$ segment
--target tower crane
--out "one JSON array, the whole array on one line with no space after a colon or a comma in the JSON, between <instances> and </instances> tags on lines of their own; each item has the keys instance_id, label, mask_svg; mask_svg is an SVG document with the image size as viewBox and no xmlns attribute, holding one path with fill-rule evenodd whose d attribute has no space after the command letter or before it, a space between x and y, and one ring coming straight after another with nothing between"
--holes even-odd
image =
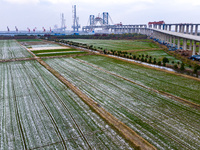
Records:
<instances>
[{"instance_id":1,"label":"tower crane","mask_svg":"<svg viewBox=\"0 0 200 150\"><path fill-rule=\"evenodd\" d=\"M35 32L37 28L35 27L33 30L33 32Z\"/></svg>"},{"instance_id":2,"label":"tower crane","mask_svg":"<svg viewBox=\"0 0 200 150\"><path fill-rule=\"evenodd\" d=\"M15 25L16 32L18 32L18 29Z\"/></svg>"}]
</instances>

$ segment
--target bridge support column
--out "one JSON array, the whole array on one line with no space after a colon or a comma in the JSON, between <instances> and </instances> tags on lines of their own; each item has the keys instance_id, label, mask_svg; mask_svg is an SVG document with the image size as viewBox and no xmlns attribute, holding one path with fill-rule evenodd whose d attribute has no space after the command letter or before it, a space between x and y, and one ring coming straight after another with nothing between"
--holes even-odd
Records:
<instances>
[{"instance_id":1,"label":"bridge support column","mask_svg":"<svg viewBox=\"0 0 200 150\"><path fill-rule=\"evenodd\" d=\"M198 31L198 25L196 25L195 28L195 35L197 35Z\"/></svg>"},{"instance_id":2,"label":"bridge support column","mask_svg":"<svg viewBox=\"0 0 200 150\"><path fill-rule=\"evenodd\" d=\"M172 36L170 36L170 39L169 44L172 45Z\"/></svg>"},{"instance_id":3,"label":"bridge support column","mask_svg":"<svg viewBox=\"0 0 200 150\"><path fill-rule=\"evenodd\" d=\"M189 50L192 50L192 40L190 40L190 43Z\"/></svg>"},{"instance_id":4,"label":"bridge support column","mask_svg":"<svg viewBox=\"0 0 200 150\"><path fill-rule=\"evenodd\" d=\"M178 25L175 25L175 32L179 31L178 30Z\"/></svg>"},{"instance_id":5,"label":"bridge support column","mask_svg":"<svg viewBox=\"0 0 200 150\"><path fill-rule=\"evenodd\" d=\"M187 40L185 39L183 39L183 50L187 50Z\"/></svg>"},{"instance_id":6,"label":"bridge support column","mask_svg":"<svg viewBox=\"0 0 200 150\"><path fill-rule=\"evenodd\" d=\"M173 40L173 45L175 48L176 44L176 37L174 35Z\"/></svg>"},{"instance_id":7,"label":"bridge support column","mask_svg":"<svg viewBox=\"0 0 200 150\"><path fill-rule=\"evenodd\" d=\"M171 31L171 25L169 25L169 31Z\"/></svg>"},{"instance_id":8,"label":"bridge support column","mask_svg":"<svg viewBox=\"0 0 200 150\"><path fill-rule=\"evenodd\" d=\"M165 29L166 31L168 26L166 25L165 25Z\"/></svg>"},{"instance_id":9,"label":"bridge support column","mask_svg":"<svg viewBox=\"0 0 200 150\"><path fill-rule=\"evenodd\" d=\"M178 41L177 46L179 50L180 48L180 38L178 36L178 39L177 37Z\"/></svg>"},{"instance_id":10,"label":"bridge support column","mask_svg":"<svg viewBox=\"0 0 200 150\"><path fill-rule=\"evenodd\" d=\"M189 34L189 25L186 25L186 34Z\"/></svg>"},{"instance_id":11,"label":"bridge support column","mask_svg":"<svg viewBox=\"0 0 200 150\"><path fill-rule=\"evenodd\" d=\"M179 31L181 34L182 29L182 25L179 25Z\"/></svg>"},{"instance_id":12,"label":"bridge support column","mask_svg":"<svg viewBox=\"0 0 200 150\"><path fill-rule=\"evenodd\" d=\"M182 31L180 32L184 33L185 27L185 25L182 25Z\"/></svg>"},{"instance_id":13,"label":"bridge support column","mask_svg":"<svg viewBox=\"0 0 200 150\"><path fill-rule=\"evenodd\" d=\"M195 55L196 51L196 41L194 41L193 47L193 51L192 55Z\"/></svg>"},{"instance_id":14,"label":"bridge support column","mask_svg":"<svg viewBox=\"0 0 200 150\"><path fill-rule=\"evenodd\" d=\"M191 30L190 34L193 35L193 25L191 25Z\"/></svg>"}]
</instances>

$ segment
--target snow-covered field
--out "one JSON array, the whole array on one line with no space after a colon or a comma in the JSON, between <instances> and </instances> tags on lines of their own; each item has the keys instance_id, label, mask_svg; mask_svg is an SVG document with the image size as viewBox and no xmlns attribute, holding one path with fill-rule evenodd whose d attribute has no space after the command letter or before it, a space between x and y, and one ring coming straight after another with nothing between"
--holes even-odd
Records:
<instances>
[{"instance_id":1,"label":"snow-covered field","mask_svg":"<svg viewBox=\"0 0 200 150\"><path fill-rule=\"evenodd\" d=\"M0 59L10 59L17 58L32 57L30 53L24 48L14 40L0 40Z\"/></svg>"},{"instance_id":2,"label":"snow-covered field","mask_svg":"<svg viewBox=\"0 0 200 150\"><path fill-rule=\"evenodd\" d=\"M41 45L43 46L40 45L38 46L34 46L36 47L31 46L34 48L28 48L32 51L43 50L51 50L64 49L71 49L69 47L59 46L61 47L57 46L55 47L54 45L45 47L46 46ZM41 46L41 47L40 48L40 46Z\"/></svg>"},{"instance_id":3,"label":"snow-covered field","mask_svg":"<svg viewBox=\"0 0 200 150\"><path fill-rule=\"evenodd\" d=\"M22 62L14 62L0 63L0 139L0 150L9 149L66 149L103 149L132 149L126 141L121 137L107 124L97 115L76 95L51 74L36 61L26 61Z\"/></svg>"},{"instance_id":4,"label":"snow-covered field","mask_svg":"<svg viewBox=\"0 0 200 150\"><path fill-rule=\"evenodd\" d=\"M59 72L68 80L74 84L86 94L92 98L108 111L118 118L120 120L126 124L140 135L159 149L200 149L200 111L192 108L163 95L159 94L147 89L102 71L72 58L65 58L61 59L56 59L46 60L47 63L53 68ZM158 75L153 78L149 78L149 74L138 67L138 72L134 72L132 69L125 65L103 60L103 57L95 56L86 57L79 57L84 58L90 63L93 62L99 62L105 69L112 70L112 72L123 75L123 77L130 77L130 79L140 84L144 82L152 82L152 84L163 84L164 87L166 83L161 80L167 77L158 78ZM199 84L194 84L193 86L189 85L186 86L186 92L189 88L195 90L190 92L195 93L199 86ZM142 77L131 78L137 73ZM174 88L179 85L174 84ZM98 59L102 59L101 63Z\"/></svg>"}]
</instances>

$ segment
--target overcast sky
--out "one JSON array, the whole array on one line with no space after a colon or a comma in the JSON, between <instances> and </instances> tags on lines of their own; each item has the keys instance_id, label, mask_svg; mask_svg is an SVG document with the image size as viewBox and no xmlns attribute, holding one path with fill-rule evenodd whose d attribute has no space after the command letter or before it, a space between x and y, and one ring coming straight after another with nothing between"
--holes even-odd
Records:
<instances>
[{"instance_id":1,"label":"overcast sky","mask_svg":"<svg viewBox=\"0 0 200 150\"><path fill-rule=\"evenodd\" d=\"M60 14L64 13L66 21L67 30L71 30L72 22L72 5L77 5L77 16L79 16L79 20L81 27L87 25L89 19L89 15L93 15L98 16L99 13L108 12L112 19L115 24L121 22L124 24L146 24L150 21L159 21L163 20L167 23L200 23L200 0L0 0L0 31L7 30L7 25L11 30L15 30L15 25L21 30L26 30L28 26L31 30L35 27L41 31L43 26L47 29L52 28L56 25L61 26Z\"/></svg>"}]
</instances>

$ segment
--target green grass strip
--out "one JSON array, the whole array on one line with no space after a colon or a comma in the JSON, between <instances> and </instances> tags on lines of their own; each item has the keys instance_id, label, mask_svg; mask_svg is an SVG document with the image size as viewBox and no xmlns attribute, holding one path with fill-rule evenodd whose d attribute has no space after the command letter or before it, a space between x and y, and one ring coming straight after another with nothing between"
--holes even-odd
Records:
<instances>
[{"instance_id":1,"label":"green grass strip","mask_svg":"<svg viewBox=\"0 0 200 150\"><path fill-rule=\"evenodd\" d=\"M34 42L41 41L43 40L37 39L17 39L18 42Z\"/></svg>"},{"instance_id":2,"label":"green grass strip","mask_svg":"<svg viewBox=\"0 0 200 150\"><path fill-rule=\"evenodd\" d=\"M69 51L78 51L75 49L54 49L50 50L37 50L31 51L35 54L44 53L52 52L56 52Z\"/></svg>"}]
</instances>

